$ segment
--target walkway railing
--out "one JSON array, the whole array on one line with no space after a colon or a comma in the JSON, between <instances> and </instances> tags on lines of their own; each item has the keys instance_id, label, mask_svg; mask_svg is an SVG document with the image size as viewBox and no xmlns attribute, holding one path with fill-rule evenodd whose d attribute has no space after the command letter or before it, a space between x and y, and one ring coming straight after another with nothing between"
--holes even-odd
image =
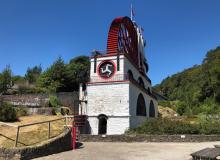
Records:
<instances>
[{"instance_id":1,"label":"walkway railing","mask_svg":"<svg viewBox=\"0 0 220 160\"><path fill-rule=\"evenodd\" d=\"M67 121L67 117L63 117L61 118L55 119L46 121L38 122L27 124L17 126L17 130L15 142L15 147L17 147L19 138L20 129L26 127L36 125L48 123L48 139L50 139L51 135L51 123L57 121L59 121L65 119L65 125Z\"/></svg>"},{"instance_id":2,"label":"walkway railing","mask_svg":"<svg viewBox=\"0 0 220 160\"><path fill-rule=\"evenodd\" d=\"M119 81L123 81L128 80L128 75L126 74L118 74L114 75L114 76L107 79L103 78L99 76L91 76L90 79L90 83L101 82L114 82L115 80L115 82Z\"/></svg>"}]
</instances>

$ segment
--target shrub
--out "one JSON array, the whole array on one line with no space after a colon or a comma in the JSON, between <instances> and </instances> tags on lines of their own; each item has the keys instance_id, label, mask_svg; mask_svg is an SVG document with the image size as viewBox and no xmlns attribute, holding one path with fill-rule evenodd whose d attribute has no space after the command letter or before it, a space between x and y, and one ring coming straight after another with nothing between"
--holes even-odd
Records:
<instances>
[{"instance_id":1,"label":"shrub","mask_svg":"<svg viewBox=\"0 0 220 160\"><path fill-rule=\"evenodd\" d=\"M216 121L212 120L208 121L208 120L196 123L191 124L190 122L178 121L167 119L163 119L159 118L157 119L151 119L147 120L144 124L136 128L132 129L129 130L128 133L143 134L220 134L220 121Z\"/></svg>"},{"instance_id":2,"label":"shrub","mask_svg":"<svg viewBox=\"0 0 220 160\"><path fill-rule=\"evenodd\" d=\"M60 116L61 114L61 108L59 107L55 108L52 108L51 113L52 115L56 115Z\"/></svg>"},{"instance_id":3,"label":"shrub","mask_svg":"<svg viewBox=\"0 0 220 160\"><path fill-rule=\"evenodd\" d=\"M27 108L22 106L18 106L17 108L16 106L16 113L17 117L26 116L27 114Z\"/></svg>"},{"instance_id":4,"label":"shrub","mask_svg":"<svg viewBox=\"0 0 220 160\"><path fill-rule=\"evenodd\" d=\"M70 113L70 109L67 107L61 107L61 114L64 115L68 115Z\"/></svg>"},{"instance_id":5,"label":"shrub","mask_svg":"<svg viewBox=\"0 0 220 160\"><path fill-rule=\"evenodd\" d=\"M52 108L52 112L51 110L52 114L53 115L57 115L57 112L55 108Z\"/></svg>"},{"instance_id":6,"label":"shrub","mask_svg":"<svg viewBox=\"0 0 220 160\"><path fill-rule=\"evenodd\" d=\"M58 107L59 103L57 97L55 96L50 96L49 99L49 107L54 107L54 108Z\"/></svg>"},{"instance_id":7,"label":"shrub","mask_svg":"<svg viewBox=\"0 0 220 160\"><path fill-rule=\"evenodd\" d=\"M13 108L13 106L11 104L7 103L4 102L2 105L1 107L0 105L0 121L7 121L5 122L9 121L13 121L17 120L17 116L15 108Z\"/></svg>"},{"instance_id":8,"label":"shrub","mask_svg":"<svg viewBox=\"0 0 220 160\"><path fill-rule=\"evenodd\" d=\"M158 104L164 107L168 107L172 108L172 105L170 101L164 100L162 100L158 102Z\"/></svg>"}]
</instances>

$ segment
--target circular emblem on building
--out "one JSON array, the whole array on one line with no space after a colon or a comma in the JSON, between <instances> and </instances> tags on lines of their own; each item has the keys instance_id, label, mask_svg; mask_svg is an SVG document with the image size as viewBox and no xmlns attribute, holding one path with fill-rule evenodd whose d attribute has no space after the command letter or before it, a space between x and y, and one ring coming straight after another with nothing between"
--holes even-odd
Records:
<instances>
[{"instance_id":1,"label":"circular emblem on building","mask_svg":"<svg viewBox=\"0 0 220 160\"><path fill-rule=\"evenodd\" d=\"M98 70L100 77L104 78L108 78L112 77L115 71L115 66L113 62L111 61L105 61L101 62L101 63L98 68Z\"/></svg>"}]
</instances>

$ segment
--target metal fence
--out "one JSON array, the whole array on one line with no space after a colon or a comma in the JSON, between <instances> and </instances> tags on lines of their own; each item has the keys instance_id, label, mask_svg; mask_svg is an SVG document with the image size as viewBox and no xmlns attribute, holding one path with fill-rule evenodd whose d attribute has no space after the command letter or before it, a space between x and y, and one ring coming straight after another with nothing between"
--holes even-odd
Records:
<instances>
[{"instance_id":1,"label":"metal fence","mask_svg":"<svg viewBox=\"0 0 220 160\"><path fill-rule=\"evenodd\" d=\"M116 75L110 78L106 79L102 78L99 76L91 76L90 79L90 83L95 82L108 82L117 81L121 81L128 80L128 75L126 74L116 74Z\"/></svg>"},{"instance_id":2,"label":"metal fence","mask_svg":"<svg viewBox=\"0 0 220 160\"><path fill-rule=\"evenodd\" d=\"M38 122L31 123L27 124L17 125L8 123L0 122L1 127L0 129L4 129L4 133L0 133L0 137L8 139L5 142L7 143L7 147L13 147L34 145L46 140L57 136L62 133L65 129L66 127L71 128L76 130L74 131L78 131L78 127L81 127L85 125L85 121L87 117L84 115L67 115L63 117L55 119ZM75 137L73 145L74 144L76 144L76 138L79 134L78 132L72 137ZM10 133L16 133L14 134L7 134L9 130L7 129L10 128ZM5 129L3 127L4 125Z\"/></svg>"},{"instance_id":3,"label":"metal fence","mask_svg":"<svg viewBox=\"0 0 220 160\"><path fill-rule=\"evenodd\" d=\"M19 136L21 128L32 126L34 125L47 124L48 128L47 132L48 138L49 140L51 137L51 123L54 122L62 120L65 120L65 124L67 122L67 118L65 117L61 118L60 118L52 120L45 121L32 123L28 124L21 125L17 126L17 130L15 142L15 147L19 146L18 145L19 140Z\"/></svg>"}]
</instances>

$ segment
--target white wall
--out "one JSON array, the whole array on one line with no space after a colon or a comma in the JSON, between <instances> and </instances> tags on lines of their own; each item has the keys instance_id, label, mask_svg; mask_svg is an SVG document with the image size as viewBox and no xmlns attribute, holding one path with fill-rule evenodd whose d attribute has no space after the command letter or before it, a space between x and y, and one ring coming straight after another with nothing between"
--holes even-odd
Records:
<instances>
[{"instance_id":1,"label":"white wall","mask_svg":"<svg viewBox=\"0 0 220 160\"><path fill-rule=\"evenodd\" d=\"M149 109L150 101L153 100L155 107L155 111L157 116L157 102L145 92L141 90L136 86L130 82L125 80L121 82L96 83L87 83L87 97L88 103L86 109L86 113L89 117L88 121L91 128L91 134L98 134L98 118L97 118L100 114L104 114L108 117L107 124L107 134L122 134L130 127L136 127L144 122L149 115ZM129 61L124 55L120 55L120 71L116 71L115 75L113 77L118 74L127 74L128 70L131 70L136 81L141 76L145 84L145 88L151 88L151 85ZM146 107L146 116L136 116L136 108L138 96L141 92L144 96ZM106 57L97 58L97 70L100 63L104 60L112 60L117 66L117 56L110 56ZM94 73L94 59L91 59L91 68L90 73L91 77L96 76L97 78L98 72Z\"/></svg>"},{"instance_id":2,"label":"white wall","mask_svg":"<svg viewBox=\"0 0 220 160\"><path fill-rule=\"evenodd\" d=\"M107 57L103 57L97 58L96 63L96 72L98 69L98 67L100 63L104 60L110 60L114 62L117 68L117 56L109 56ZM120 74L124 74L124 55L120 55L120 69L118 72L116 67L116 71L115 75ZM94 73L94 59L93 57L90 61L90 77L92 78L94 76L98 76L98 72Z\"/></svg>"},{"instance_id":3,"label":"white wall","mask_svg":"<svg viewBox=\"0 0 220 160\"><path fill-rule=\"evenodd\" d=\"M107 122L107 135L112 135L123 134L129 127L129 117L125 116L123 117L108 117ZM97 135L98 133L98 125L99 121L97 117L89 117L88 119L90 123L91 130L91 134L93 135Z\"/></svg>"},{"instance_id":4,"label":"white wall","mask_svg":"<svg viewBox=\"0 0 220 160\"><path fill-rule=\"evenodd\" d=\"M144 123L147 118L149 117L150 101L152 100L154 104L155 108L155 115L157 118L158 110L157 105L157 101L141 90L136 86L134 84L130 83L129 88L129 112L131 116L130 119L130 127L133 128L138 126ZM144 116L136 116L137 100L140 93L143 95L145 101L146 109L146 117Z\"/></svg>"},{"instance_id":5,"label":"white wall","mask_svg":"<svg viewBox=\"0 0 220 160\"><path fill-rule=\"evenodd\" d=\"M136 114L137 100L140 93L142 93L143 96L145 101L146 109L146 114L148 118L149 112L149 108L151 97L144 92L134 85L135 84L130 83L129 90L130 94L129 97L130 101L129 99L130 111L130 115L135 116Z\"/></svg>"},{"instance_id":6,"label":"white wall","mask_svg":"<svg viewBox=\"0 0 220 160\"><path fill-rule=\"evenodd\" d=\"M131 128L135 128L140 125L144 123L147 119L147 117L141 116L131 116L129 120L130 120L129 128L130 127Z\"/></svg>"},{"instance_id":7,"label":"white wall","mask_svg":"<svg viewBox=\"0 0 220 160\"><path fill-rule=\"evenodd\" d=\"M108 116L113 116L111 115L118 116L128 116L129 114L129 82L122 82L120 83L113 83L93 84L88 84L87 89L88 102L87 109L87 115L90 116L97 116L101 114L104 114Z\"/></svg>"},{"instance_id":8,"label":"white wall","mask_svg":"<svg viewBox=\"0 0 220 160\"><path fill-rule=\"evenodd\" d=\"M143 80L145 85L145 88L150 88L151 91L152 87L151 85L147 80L137 69L138 68L135 68L131 62L125 57L124 62L125 67L125 71L123 72L127 73L129 69L130 70L131 70L133 74L134 79L137 81L138 81L138 79L140 76Z\"/></svg>"}]
</instances>

